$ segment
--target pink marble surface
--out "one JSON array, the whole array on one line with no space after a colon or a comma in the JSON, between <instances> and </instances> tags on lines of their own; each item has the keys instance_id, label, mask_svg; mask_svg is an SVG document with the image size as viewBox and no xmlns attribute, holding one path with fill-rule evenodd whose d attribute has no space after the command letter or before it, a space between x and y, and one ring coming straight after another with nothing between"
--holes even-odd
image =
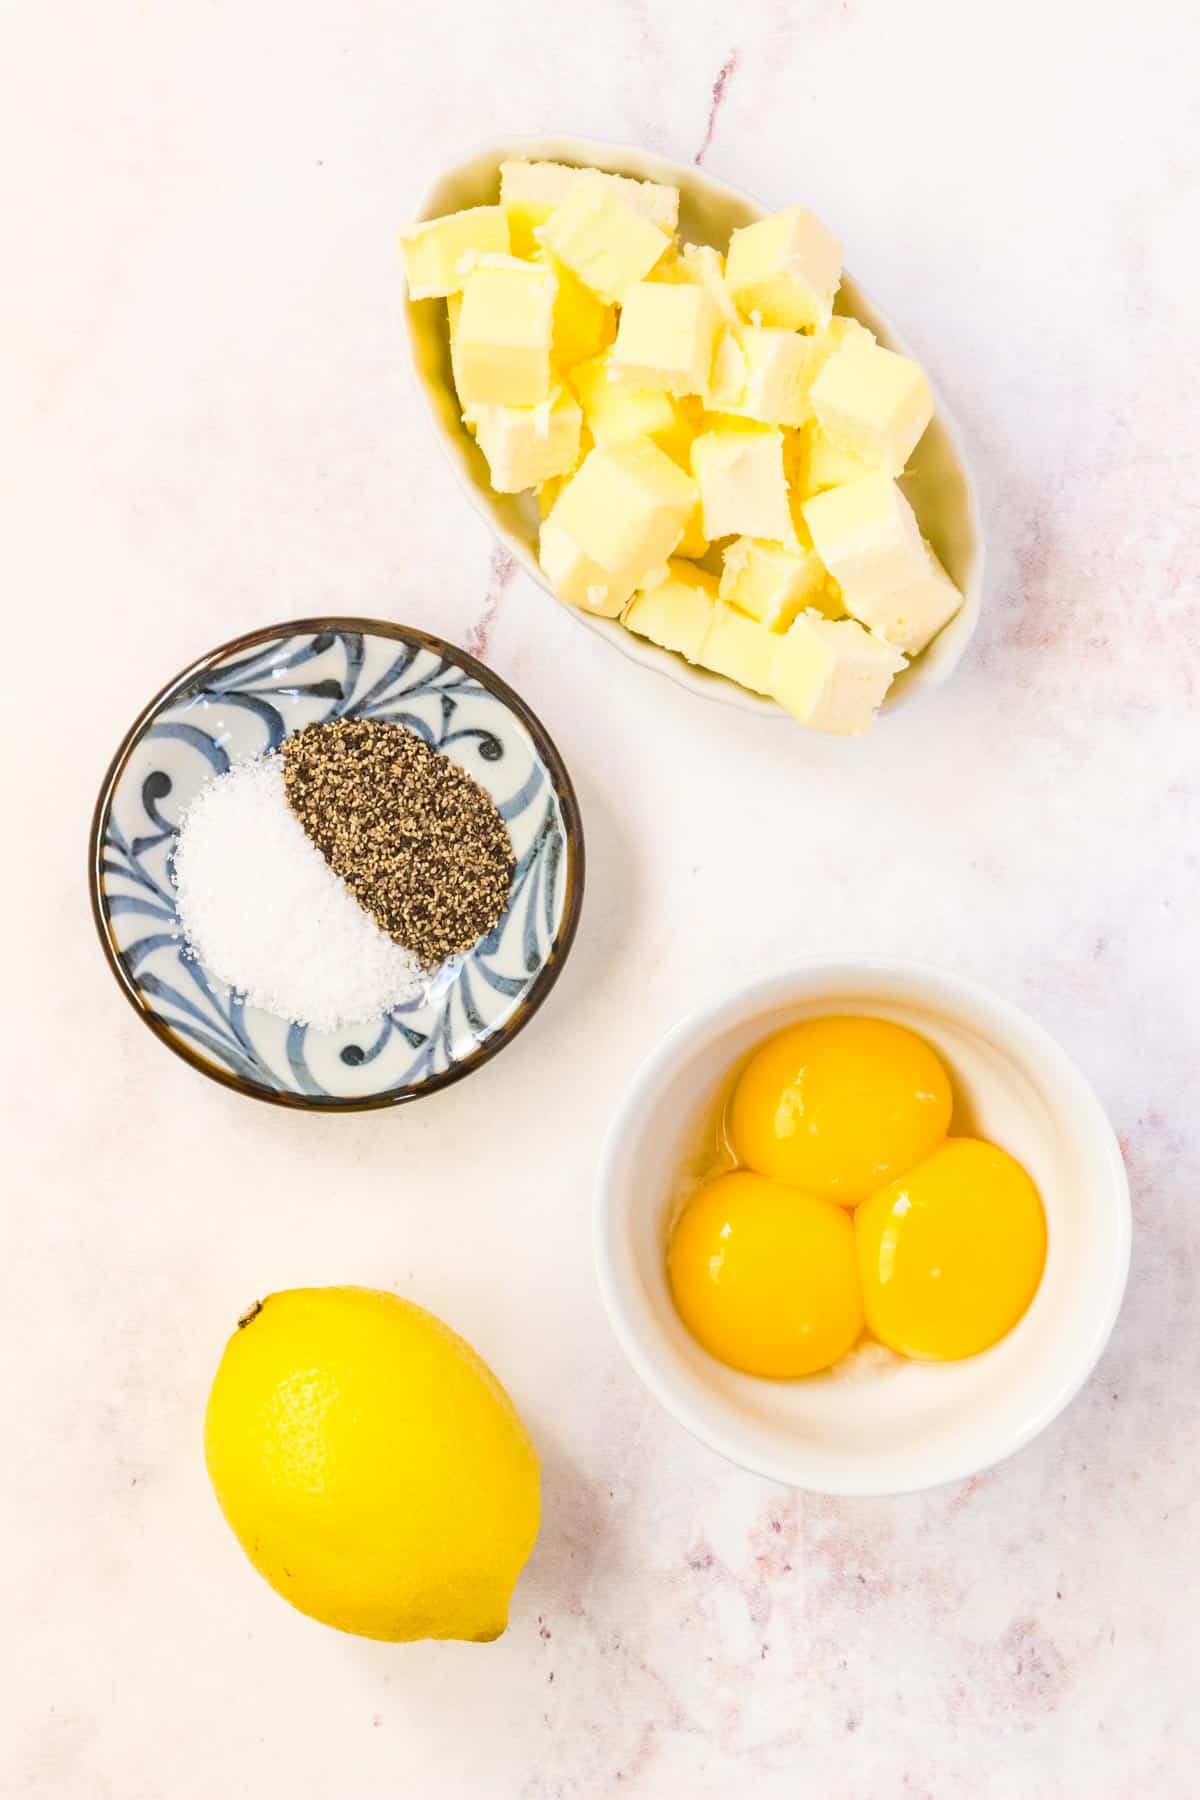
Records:
<instances>
[{"instance_id":1,"label":"pink marble surface","mask_svg":"<svg viewBox=\"0 0 1200 1800\"><path fill-rule=\"evenodd\" d=\"M1197 1187L1198 478L1193 330L1200 265L1194 22L1173 0L1082 8L1068 0L760 3L430 8L113 2L23 9L5 54L0 556L17 677L7 689L9 868L2 899L10 961L5 1081L3 1606L1 1792L25 1800L205 1800L225 1796L566 1800L757 1794L768 1800L1129 1800L1196 1793ZM993 578L979 641L950 687L860 744L827 743L701 701L614 656L515 572L462 502L428 435L403 363L394 232L436 168L485 136L556 129L626 139L705 166L777 204L802 198L838 229L853 267L926 358L968 432L986 502ZM632 1066L685 1007L800 953L859 950L940 958L1030 1007L1083 1063L1123 1134L1137 1209L1132 1287L1111 1347L1086 1392L1034 1446L984 1478L921 1498L853 1504L784 1493L721 1464L658 1413L618 1354L594 1293L587 1218L598 1140ZM147 694L200 650L261 623L336 608L426 625L486 656L541 712L574 770L589 829L590 889L577 951L538 1025L477 1078L399 1116L302 1120L239 1102L163 1054L122 1003L93 944L82 875L87 816L107 756ZM295 1616L248 1572L214 1507L198 1453L202 1405L220 1346L247 1299L279 1285L348 1279L396 1286L444 1314L492 1360L528 1417L546 1459L546 1526L500 1644L391 1649L338 1637Z\"/></svg>"}]
</instances>

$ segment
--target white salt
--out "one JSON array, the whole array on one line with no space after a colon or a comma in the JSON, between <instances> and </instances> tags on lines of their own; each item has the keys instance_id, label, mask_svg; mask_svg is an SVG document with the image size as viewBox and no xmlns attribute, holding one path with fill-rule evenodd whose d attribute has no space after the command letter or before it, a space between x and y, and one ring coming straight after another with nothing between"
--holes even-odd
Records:
<instances>
[{"instance_id":1,"label":"white salt","mask_svg":"<svg viewBox=\"0 0 1200 1800\"><path fill-rule=\"evenodd\" d=\"M280 759L273 755L235 765L206 784L183 813L173 861L178 907L186 941L204 966L256 1007L324 1032L368 1022L422 993L427 979L409 952L394 942L359 904L314 845L287 801Z\"/></svg>"}]
</instances>

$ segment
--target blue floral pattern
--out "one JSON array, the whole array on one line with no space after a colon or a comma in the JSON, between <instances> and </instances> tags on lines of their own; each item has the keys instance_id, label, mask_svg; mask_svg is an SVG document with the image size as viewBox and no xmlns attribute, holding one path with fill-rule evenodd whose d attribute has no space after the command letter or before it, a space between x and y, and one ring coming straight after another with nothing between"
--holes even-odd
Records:
<instances>
[{"instance_id":1,"label":"blue floral pattern","mask_svg":"<svg viewBox=\"0 0 1200 1800\"><path fill-rule=\"evenodd\" d=\"M581 871L567 864L578 848L567 840L563 795L530 730L500 693L491 691L449 648L391 626L385 636L341 622L324 629L284 628L206 665L164 696L135 729L97 819L92 877L98 921L127 986L161 1031L203 1066L247 1085L260 1095L334 1107L400 1100L465 1070L554 974L569 944L576 909L567 902ZM205 969L183 943L170 870L179 819L203 784L238 760L271 750L312 722L339 716L369 718L402 724L457 761L492 795L511 833L517 865L507 909L490 936L440 969L425 994L370 1025L327 1033L287 1022L251 1005Z\"/></svg>"}]
</instances>

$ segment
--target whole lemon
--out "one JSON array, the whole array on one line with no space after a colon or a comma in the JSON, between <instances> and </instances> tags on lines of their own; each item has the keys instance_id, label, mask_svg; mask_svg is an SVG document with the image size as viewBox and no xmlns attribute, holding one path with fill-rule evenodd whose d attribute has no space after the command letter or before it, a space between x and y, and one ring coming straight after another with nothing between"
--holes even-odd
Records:
<instances>
[{"instance_id":1,"label":"whole lemon","mask_svg":"<svg viewBox=\"0 0 1200 1800\"><path fill-rule=\"evenodd\" d=\"M207 1466L224 1515L257 1571L300 1611L344 1631L391 1641L433 1638L493 1641L506 1628L511 1591L536 1539L541 1509L537 1454L512 1403L494 1375L467 1343L429 1312L388 1292L345 1286L290 1290L271 1295L245 1316L225 1349L210 1395L204 1432Z\"/></svg>"}]
</instances>

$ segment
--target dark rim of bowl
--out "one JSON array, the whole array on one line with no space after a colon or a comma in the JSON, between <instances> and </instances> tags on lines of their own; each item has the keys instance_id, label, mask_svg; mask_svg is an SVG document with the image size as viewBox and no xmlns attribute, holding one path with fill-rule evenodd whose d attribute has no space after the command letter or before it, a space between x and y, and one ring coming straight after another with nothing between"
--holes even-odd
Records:
<instances>
[{"instance_id":1,"label":"dark rim of bowl","mask_svg":"<svg viewBox=\"0 0 1200 1800\"><path fill-rule=\"evenodd\" d=\"M89 840L88 873L92 914L109 967L138 1016L170 1050L206 1077L255 1100L300 1110L331 1112L367 1111L397 1106L447 1088L487 1062L516 1037L543 1004L561 972L578 928L584 887L585 855L582 820L574 788L561 756L541 720L511 687L477 658L442 639L414 627L358 617L324 617L290 621L246 633L201 656L172 679L145 706L123 738L105 774L93 814ZM102 844L116 784L140 736L165 704L201 673L232 656L276 637L346 631L419 645L464 670L501 701L525 727L549 773L564 823L566 895L561 923L545 962L514 1012L462 1061L420 1083L354 1098L286 1093L269 1089L218 1066L184 1043L168 1025L151 1011L120 960L110 932L101 879Z\"/></svg>"}]
</instances>

